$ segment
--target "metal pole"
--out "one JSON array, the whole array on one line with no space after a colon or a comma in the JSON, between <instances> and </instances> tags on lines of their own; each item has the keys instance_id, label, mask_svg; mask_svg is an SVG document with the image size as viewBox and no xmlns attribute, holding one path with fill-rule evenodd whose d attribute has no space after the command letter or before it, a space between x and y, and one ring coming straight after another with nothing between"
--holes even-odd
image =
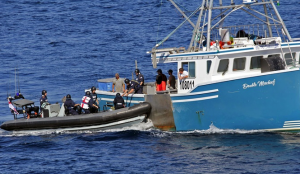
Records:
<instances>
[{"instance_id":1,"label":"metal pole","mask_svg":"<svg viewBox=\"0 0 300 174\"><path fill-rule=\"evenodd\" d=\"M276 6L274 5L273 0L270 0L271 4L278 19L281 23L284 31L287 36L290 42L291 41L292 43L292 39L283 21L277 10Z\"/></svg>"},{"instance_id":2,"label":"metal pole","mask_svg":"<svg viewBox=\"0 0 300 174\"><path fill-rule=\"evenodd\" d=\"M197 19L196 27L194 27L193 34L188 50L190 52L193 45L195 39L195 35L199 36L198 35L199 31L198 32L200 24L203 12L204 6L205 1L203 0L200 13L199 14L198 21ZM201 36L202 38L202 35Z\"/></svg>"},{"instance_id":3,"label":"metal pole","mask_svg":"<svg viewBox=\"0 0 300 174\"><path fill-rule=\"evenodd\" d=\"M194 29L196 26L194 24L185 14L176 4L173 0L169 0L175 7L186 19L193 27Z\"/></svg>"},{"instance_id":4,"label":"metal pole","mask_svg":"<svg viewBox=\"0 0 300 174\"><path fill-rule=\"evenodd\" d=\"M210 32L211 28L211 18L212 14L213 0L210 0L210 4L208 8L209 8L208 16L208 20L207 33L207 51L210 51L210 36L211 30Z\"/></svg>"},{"instance_id":5,"label":"metal pole","mask_svg":"<svg viewBox=\"0 0 300 174\"><path fill-rule=\"evenodd\" d=\"M267 26L268 26L269 37L272 37L272 29L270 25L269 18L266 17ZM263 5L264 9L265 15L268 16L267 7L266 9L266 4Z\"/></svg>"}]
</instances>

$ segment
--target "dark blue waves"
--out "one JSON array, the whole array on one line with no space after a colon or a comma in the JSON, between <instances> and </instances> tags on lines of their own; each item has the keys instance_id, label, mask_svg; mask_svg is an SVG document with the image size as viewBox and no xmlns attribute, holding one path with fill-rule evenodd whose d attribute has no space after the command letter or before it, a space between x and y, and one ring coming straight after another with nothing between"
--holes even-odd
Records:
<instances>
[{"instance_id":1,"label":"dark blue waves","mask_svg":"<svg viewBox=\"0 0 300 174\"><path fill-rule=\"evenodd\" d=\"M154 45L166 36L182 22L182 17L169 2L157 0L149 1L138 0L132 1L90 0L70 0L66 1L58 0L1 0L0 5L0 74L0 122L12 119L6 100L7 94L13 94L20 89L14 85L19 83L21 91L25 97L38 103L42 90L47 89L50 103L61 102L61 98L67 94L71 94L73 99L78 103L84 93L84 89L97 85L97 79L112 77L119 72L121 77L130 77L135 68L135 59L147 81L153 81L157 71L152 68L150 56L146 52L151 50ZM155 130L129 130L125 129L106 132L87 132L13 133L0 130L0 173L150 173L299 173L300 138L298 134L274 134L237 130L214 130L172 133ZM293 38L300 37L299 26L299 2L295 0L280 2L279 11ZM165 43L165 47L173 47L188 46L192 31L191 25L187 24ZM192 11L202 3L196 0L186 1L180 0L181 8L185 7L185 11ZM158 67L166 73L168 69L176 70L177 64L159 64ZM236 19L229 19L229 23L243 22ZM16 67L19 80L15 81L15 71ZM242 20L254 20L249 17Z\"/></svg>"}]
</instances>

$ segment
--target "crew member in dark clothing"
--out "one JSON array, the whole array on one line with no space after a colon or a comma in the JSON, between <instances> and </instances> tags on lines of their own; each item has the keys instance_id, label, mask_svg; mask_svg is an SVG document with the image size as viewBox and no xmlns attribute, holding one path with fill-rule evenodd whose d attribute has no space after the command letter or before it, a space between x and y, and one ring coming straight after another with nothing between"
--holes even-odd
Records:
<instances>
[{"instance_id":1,"label":"crew member in dark clothing","mask_svg":"<svg viewBox=\"0 0 300 174\"><path fill-rule=\"evenodd\" d=\"M40 99L40 110L42 113L44 106L45 108L45 104L48 103L47 96L47 91L46 90L42 90L42 95Z\"/></svg>"},{"instance_id":2,"label":"crew member in dark clothing","mask_svg":"<svg viewBox=\"0 0 300 174\"><path fill-rule=\"evenodd\" d=\"M69 94L67 94L65 103L64 104L68 110L69 114L73 115L77 115L81 113L81 111L80 104L75 104L75 102L71 99L71 95Z\"/></svg>"},{"instance_id":3,"label":"crew member in dark clothing","mask_svg":"<svg viewBox=\"0 0 300 174\"><path fill-rule=\"evenodd\" d=\"M122 108L126 107L125 106L125 103L123 98L121 97L120 93L117 93L115 98L114 99L114 103L113 101L114 105L114 106L116 110Z\"/></svg>"},{"instance_id":4,"label":"crew member in dark clothing","mask_svg":"<svg viewBox=\"0 0 300 174\"><path fill-rule=\"evenodd\" d=\"M174 71L170 69L168 72L169 76L168 84L170 89L176 89L175 86L175 76L172 74L173 72Z\"/></svg>"},{"instance_id":5,"label":"crew member in dark clothing","mask_svg":"<svg viewBox=\"0 0 300 174\"><path fill-rule=\"evenodd\" d=\"M138 92L142 92L140 90L139 83L133 80L130 81L129 79L125 79L125 83L127 87L127 88L123 94L122 96L127 96L132 93L133 93L142 94Z\"/></svg>"},{"instance_id":6,"label":"crew member in dark clothing","mask_svg":"<svg viewBox=\"0 0 300 174\"><path fill-rule=\"evenodd\" d=\"M89 114L90 113L90 109L94 107L96 107L96 105L94 105L90 95L90 91L86 91L85 96L83 96L81 106L82 109L84 110L85 114Z\"/></svg>"},{"instance_id":7,"label":"crew member in dark clothing","mask_svg":"<svg viewBox=\"0 0 300 174\"><path fill-rule=\"evenodd\" d=\"M138 92L136 93L141 94L143 93L144 80L144 76L141 74L139 69L137 69L135 70L136 78L135 80L138 82L139 85Z\"/></svg>"},{"instance_id":8,"label":"crew member in dark clothing","mask_svg":"<svg viewBox=\"0 0 300 174\"><path fill-rule=\"evenodd\" d=\"M96 91L96 87L93 86L91 89L91 97L93 104L97 107L94 107L90 108L91 113L97 113L98 112L99 104L97 97Z\"/></svg>"},{"instance_id":9,"label":"crew member in dark clothing","mask_svg":"<svg viewBox=\"0 0 300 174\"><path fill-rule=\"evenodd\" d=\"M156 91L162 91L166 90L167 77L163 74L162 75L162 70L160 69L157 70L158 75L156 77Z\"/></svg>"}]
</instances>

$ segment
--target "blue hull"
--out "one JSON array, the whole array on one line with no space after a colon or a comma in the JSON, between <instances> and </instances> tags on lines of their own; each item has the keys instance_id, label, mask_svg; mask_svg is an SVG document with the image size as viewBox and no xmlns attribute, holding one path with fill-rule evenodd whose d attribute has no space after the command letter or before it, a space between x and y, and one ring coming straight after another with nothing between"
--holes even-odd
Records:
<instances>
[{"instance_id":1,"label":"blue hull","mask_svg":"<svg viewBox=\"0 0 300 174\"><path fill-rule=\"evenodd\" d=\"M199 86L189 93L185 94L171 95L173 106L173 115L177 131L198 130L207 130L212 123L217 127L223 129L239 129L250 130L273 129L283 129L281 128L295 129L300 128L300 101L300 70L292 71L278 71L274 73L268 73L257 76L237 79ZM144 97L128 97L127 103L134 104L140 101L144 101ZM97 96L101 98L114 98L114 96L102 95ZM105 101L101 101L101 105L105 105ZM289 121L293 121L291 124Z\"/></svg>"}]
</instances>

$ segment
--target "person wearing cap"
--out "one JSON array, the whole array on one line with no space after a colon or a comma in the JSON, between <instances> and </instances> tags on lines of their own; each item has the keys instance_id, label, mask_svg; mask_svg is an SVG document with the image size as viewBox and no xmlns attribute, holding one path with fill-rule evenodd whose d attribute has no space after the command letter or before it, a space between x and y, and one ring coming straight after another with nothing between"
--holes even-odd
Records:
<instances>
[{"instance_id":1,"label":"person wearing cap","mask_svg":"<svg viewBox=\"0 0 300 174\"><path fill-rule=\"evenodd\" d=\"M179 69L178 77L180 81L184 80L184 79L188 78L189 75L187 71L183 71L185 70L182 68Z\"/></svg>"},{"instance_id":2,"label":"person wearing cap","mask_svg":"<svg viewBox=\"0 0 300 174\"><path fill-rule=\"evenodd\" d=\"M80 104L76 104L71 98L71 96L72 95L68 94L66 96L66 102L65 100L64 105L68 110L69 114L73 115L77 115L82 112L79 111L81 111Z\"/></svg>"},{"instance_id":3,"label":"person wearing cap","mask_svg":"<svg viewBox=\"0 0 300 174\"><path fill-rule=\"evenodd\" d=\"M90 110L93 108L97 108L98 111L98 106L94 104L93 105L93 100L91 98L90 93L91 95L90 91L86 91L84 96L83 96L81 104L81 108L83 109L85 114L90 114Z\"/></svg>"},{"instance_id":4,"label":"person wearing cap","mask_svg":"<svg viewBox=\"0 0 300 174\"><path fill-rule=\"evenodd\" d=\"M91 92L90 96L94 105L98 107L94 107L90 108L91 113L98 113L99 103L96 92L96 87L94 86L92 87L91 88Z\"/></svg>"},{"instance_id":5,"label":"person wearing cap","mask_svg":"<svg viewBox=\"0 0 300 174\"><path fill-rule=\"evenodd\" d=\"M134 94L134 93L138 94L142 94L142 93L139 86L141 85L137 84L139 83L134 80L125 79L125 83L127 87L127 88L123 94L122 93L122 97L124 96L128 96L130 94Z\"/></svg>"},{"instance_id":6,"label":"person wearing cap","mask_svg":"<svg viewBox=\"0 0 300 174\"><path fill-rule=\"evenodd\" d=\"M175 86L175 82L176 84L175 80L175 76L171 73L173 73L173 70L170 69L168 72L169 76L168 84L170 89L176 89Z\"/></svg>"},{"instance_id":7,"label":"person wearing cap","mask_svg":"<svg viewBox=\"0 0 300 174\"><path fill-rule=\"evenodd\" d=\"M44 107L46 103L48 103L47 95L47 91L46 90L42 90L42 95L40 99L40 111L42 112Z\"/></svg>"},{"instance_id":8,"label":"person wearing cap","mask_svg":"<svg viewBox=\"0 0 300 174\"><path fill-rule=\"evenodd\" d=\"M143 92L144 80L144 76L141 74L139 69L137 69L135 70L136 78L135 80L138 82L139 86L139 88L138 91L139 89L138 93L142 94Z\"/></svg>"},{"instance_id":9,"label":"person wearing cap","mask_svg":"<svg viewBox=\"0 0 300 174\"><path fill-rule=\"evenodd\" d=\"M115 98L114 99L113 103L114 103L115 110L122 108L126 107L125 106L125 103L123 97L119 94L121 93L117 93Z\"/></svg>"},{"instance_id":10,"label":"person wearing cap","mask_svg":"<svg viewBox=\"0 0 300 174\"><path fill-rule=\"evenodd\" d=\"M166 90L167 77L163 74L161 69L158 69L157 71L158 75L156 77L156 91L162 91Z\"/></svg>"},{"instance_id":11,"label":"person wearing cap","mask_svg":"<svg viewBox=\"0 0 300 174\"><path fill-rule=\"evenodd\" d=\"M124 93L125 91L125 87L124 80L120 78L118 73L115 74L115 79L113 80L112 91L113 92L117 92L121 93L120 92Z\"/></svg>"}]
</instances>

